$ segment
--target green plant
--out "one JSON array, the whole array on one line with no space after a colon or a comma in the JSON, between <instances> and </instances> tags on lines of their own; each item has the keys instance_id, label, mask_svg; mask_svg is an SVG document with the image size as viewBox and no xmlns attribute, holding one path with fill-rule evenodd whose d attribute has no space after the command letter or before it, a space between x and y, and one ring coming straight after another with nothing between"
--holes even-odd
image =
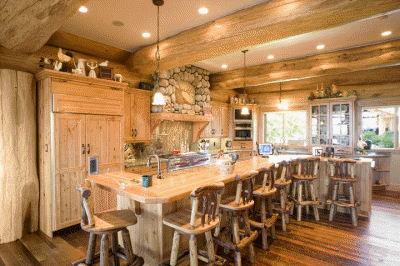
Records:
<instances>
[{"instance_id":1,"label":"green plant","mask_svg":"<svg viewBox=\"0 0 400 266\"><path fill-rule=\"evenodd\" d=\"M382 147L385 148L393 148L394 146L393 136L393 132L387 131L387 133L386 131L382 137L381 135Z\"/></svg>"},{"instance_id":2,"label":"green plant","mask_svg":"<svg viewBox=\"0 0 400 266\"><path fill-rule=\"evenodd\" d=\"M370 140L371 140L374 145L379 145L381 141L381 139L379 135L378 135L373 131L366 131L363 133L362 140L364 141L369 139Z\"/></svg>"}]
</instances>

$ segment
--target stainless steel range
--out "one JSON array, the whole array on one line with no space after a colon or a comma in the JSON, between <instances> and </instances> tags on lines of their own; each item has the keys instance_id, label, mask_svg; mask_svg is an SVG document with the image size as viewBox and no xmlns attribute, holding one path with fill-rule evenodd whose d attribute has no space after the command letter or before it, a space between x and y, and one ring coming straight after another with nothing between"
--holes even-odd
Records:
<instances>
[{"instance_id":1,"label":"stainless steel range","mask_svg":"<svg viewBox=\"0 0 400 266\"><path fill-rule=\"evenodd\" d=\"M160 158L168 160L167 161L167 172L169 172L177 170L185 169L197 166L206 165L211 163L211 158L210 154L200 153L184 153L182 154L177 154L163 155L159 156Z\"/></svg>"}]
</instances>

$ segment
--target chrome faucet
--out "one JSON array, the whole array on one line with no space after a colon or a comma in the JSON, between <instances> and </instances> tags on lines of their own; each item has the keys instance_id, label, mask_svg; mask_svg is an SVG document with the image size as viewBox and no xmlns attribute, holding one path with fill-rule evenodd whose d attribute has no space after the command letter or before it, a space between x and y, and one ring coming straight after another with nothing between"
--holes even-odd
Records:
<instances>
[{"instance_id":1,"label":"chrome faucet","mask_svg":"<svg viewBox=\"0 0 400 266\"><path fill-rule=\"evenodd\" d=\"M157 160L158 170L157 175L157 179L163 179L161 172L161 166L159 157L155 154L151 155L150 155L147 162L147 166L150 167L151 159L153 157Z\"/></svg>"}]
</instances>

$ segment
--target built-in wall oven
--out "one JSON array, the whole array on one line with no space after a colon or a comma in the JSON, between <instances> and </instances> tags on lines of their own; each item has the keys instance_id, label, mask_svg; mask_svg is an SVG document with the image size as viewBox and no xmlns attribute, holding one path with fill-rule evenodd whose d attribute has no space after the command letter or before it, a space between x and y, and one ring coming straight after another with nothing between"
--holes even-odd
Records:
<instances>
[{"instance_id":1,"label":"built-in wall oven","mask_svg":"<svg viewBox=\"0 0 400 266\"><path fill-rule=\"evenodd\" d=\"M234 129L235 135L234 140L238 140L245 141L243 140L249 141L253 140L253 126L251 122L238 122L240 123L235 123L235 131Z\"/></svg>"}]
</instances>

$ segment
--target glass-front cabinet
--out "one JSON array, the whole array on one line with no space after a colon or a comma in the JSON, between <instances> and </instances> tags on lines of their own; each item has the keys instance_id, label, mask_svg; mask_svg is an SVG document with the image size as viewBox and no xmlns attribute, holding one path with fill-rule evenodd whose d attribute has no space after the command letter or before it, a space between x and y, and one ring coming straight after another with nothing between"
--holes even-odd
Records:
<instances>
[{"instance_id":1,"label":"glass-front cabinet","mask_svg":"<svg viewBox=\"0 0 400 266\"><path fill-rule=\"evenodd\" d=\"M354 122L353 124L354 110L353 111L354 101L346 101L324 102L320 99L318 103L312 103L310 106L310 142L312 146L319 146L324 147L331 146L335 147L335 152L340 153L351 153L353 150L353 140L354 142L353 132Z\"/></svg>"}]
</instances>

